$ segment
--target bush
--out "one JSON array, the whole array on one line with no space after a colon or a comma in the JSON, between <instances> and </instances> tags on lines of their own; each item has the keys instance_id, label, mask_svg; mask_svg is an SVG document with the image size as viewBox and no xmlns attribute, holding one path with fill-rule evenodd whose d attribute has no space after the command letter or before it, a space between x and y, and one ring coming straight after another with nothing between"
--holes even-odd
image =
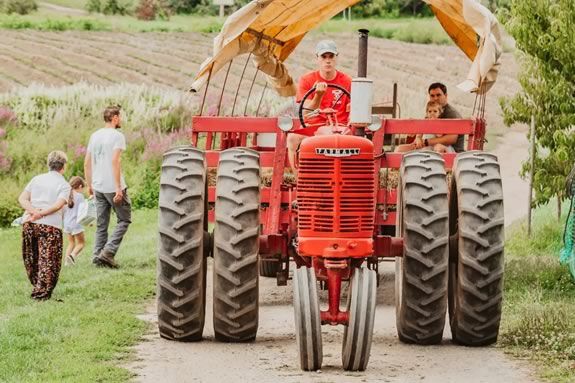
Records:
<instances>
[{"instance_id":1,"label":"bush","mask_svg":"<svg viewBox=\"0 0 575 383\"><path fill-rule=\"evenodd\" d=\"M37 10L38 6L35 0L0 0L0 12L11 14L15 13L16 14L25 15Z\"/></svg>"},{"instance_id":2,"label":"bush","mask_svg":"<svg viewBox=\"0 0 575 383\"><path fill-rule=\"evenodd\" d=\"M136 189L132 198L132 203L135 209L145 208L152 209L158 208L161 168L159 161L150 161L144 170L140 185Z\"/></svg>"},{"instance_id":3,"label":"bush","mask_svg":"<svg viewBox=\"0 0 575 383\"><path fill-rule=\"evenodd\" d=\"M108 15L125 15L130 13L131 3L121 0L89 0L86 4L86 10L91 13L102 13Z\"/></svg>"},{"instance_id":4,"label":"bush","mask_svg":"<svg viewBox=\"0 0 575 383\"><path fill-rule=\"evenodd\" d=\"M23 214L23 209L19 205L17 201L17 197L12 195L9 196L3 195L0 201L0 227L5 227L9 226L14 220Z\"/></svg>"},{"instance_id":5,"label":"bush","mask_svg":"<svg viewBox=\"0 0 575 383\"><path fill-rule=\"evenodd\" d=\"M102 4L100 0L88 0L85 7L86 7L86 10L91 13L100 13L102 8Z\"/></svg>"},{"instance_id":6,"label":"bush","mask_svg":"<svg viewBox=\"0 0 575 383\"><path fill-rule=\"evenodd\" d=\"M105 15L115 15L117 14L121 15L125 15L129 13L129 5L125 3L123 3L117 0L107 0L103 6L102 11Z\"/></svg>"},{"instance_id":7,"label":"bush","mask_svg":"<svg viewBox=\"0 0 575 383\"><path fill-rule=\"evenodd\" d=\"M171 11L169 5L166 1L158 0L140 0L139 4L135 10L136 17L140 20L150 21L156 19L156 17L162 20L168 20L171 15Z\"/></svg>"}]
</instances>

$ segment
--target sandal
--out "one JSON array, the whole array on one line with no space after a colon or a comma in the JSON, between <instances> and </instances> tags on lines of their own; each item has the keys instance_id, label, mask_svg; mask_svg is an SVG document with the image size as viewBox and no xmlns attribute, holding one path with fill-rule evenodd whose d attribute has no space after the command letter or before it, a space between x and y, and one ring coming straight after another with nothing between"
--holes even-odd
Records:
<instances>
[{"instance_id":1,"label":"sandal","mask_svg":"<svg viewBox=\"0 0 575 383\"><path fill-rule=\"evenodd\" d=\"M65 265L75 265L75 260L73 256L71 255L67 255L65 261Z\"/></svg>"}]
</instances>

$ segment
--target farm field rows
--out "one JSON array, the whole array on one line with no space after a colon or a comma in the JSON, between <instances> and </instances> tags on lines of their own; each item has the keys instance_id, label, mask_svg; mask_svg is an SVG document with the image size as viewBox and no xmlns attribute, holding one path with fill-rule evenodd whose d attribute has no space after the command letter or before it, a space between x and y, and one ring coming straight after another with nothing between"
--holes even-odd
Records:
<instances>
[{"instance_id":1,"label":"farm field rows","mask_svg":"<svg viewBox=\"0 0 575 383\"><path fill-rule=\"evenodd\" d=\"M6 92L16 86L25 86L35 82L41 82L55 86L67 85L80 81L104 85L116 83L130 83L145 84L186 91L204 59L210 55L213 35L196 33L136 33L71 31L65 32L15 31L3 30L0 45L0 92ZM470 64L469 60L454 46L446 46L411 44L371 37L368 66L368 75L376 81L376 102L391 101L393 81L398 83L402 117L422 117L427 85L435 81L442 81L448 85L450 101L466 116L471 116L475 99L474 95L461 93L455 86L465 78ZM306 38L286 63L292 75L296 78L315 67L313 50L315 41L321 38L332 38L338 43L340 52L339 67L353 76L356 72L357 40L355 34L332 33L328 34L317 33ZM501 96L511 96L519 87L516 79L517 67L512 53L504 53L502 61L500 76L487 101L487 119L490 124L490 134L500 134L503 129L498 101ZM235 60L230 71L224 99L226 105L232 100L247 58L247 54ZM247 97L254 74L254 66L249 62L240 88L240 99ZM252 92L252 98L258 99L266 82L260 73ZM213 99L218 97L225 70L212 80ZM242 113L243 106L242 100L236 111ZM265 97L273 97L268 91Z\"/></svg>"}]
</instances>

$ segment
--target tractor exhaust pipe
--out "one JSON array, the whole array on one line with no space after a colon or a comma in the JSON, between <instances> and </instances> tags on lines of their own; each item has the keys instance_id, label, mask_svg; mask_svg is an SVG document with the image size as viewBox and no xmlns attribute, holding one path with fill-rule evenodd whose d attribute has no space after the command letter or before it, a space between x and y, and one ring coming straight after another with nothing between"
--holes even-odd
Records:
<instances>
[{"instance_id":1,"label":"tractor exhaust pipe","mask_svg":"<svg viewBox=\"0 0 575 383\"><path fill-rule=\"evenodd\" d=\"M359 29L359 36L358 69L358 77L352 80L351 91L351 106L349 123L354 127L354 134L358 136L365 136L365 127L372 123L372 118L373 81L367 78L367 65L368 43L368 38L369 30L365 29Z\"/></svg>"},{"instance_id":2,"label":"tractor exhaust pipe","mask_svg":"<svg viewBox=\"0 0 575 383\"><path fill-rule=\"evenodd\" d=\"M368 45L368 40L369 30L365 29L359 29L359 41L358 64L358 78L367 78L367 67Z\"/></svg>"}]
</instances>

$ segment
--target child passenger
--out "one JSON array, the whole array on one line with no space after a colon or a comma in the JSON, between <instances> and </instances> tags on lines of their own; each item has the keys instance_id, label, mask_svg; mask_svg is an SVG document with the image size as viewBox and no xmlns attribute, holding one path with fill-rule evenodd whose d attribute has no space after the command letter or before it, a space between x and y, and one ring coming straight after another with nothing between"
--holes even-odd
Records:
<instances>
[{"instance_id":1,"label":"child passenger","mask_svg":"<svg viewBox=\"0 0 575 383\"><path fill-rule=\"evenodd\" d=\"M454 148L450 145L446 146L440 144L434 145L436 146L427 145L427 142L429 139L443 136L442 134L418 134L413 143L400 145L396 148L395 152L406 152L416 150L418 141L423 145L419 150L430 150L435 151L441 153L450 152L454 152ZM433 101L429 101L426 106L426 119L439 119L439 118L443 112L442 106L437 102Z\"/></svg>"},{"instance_id":2,"label":"child passenger","mask_svg":"<svg viewBox=\"0 0 575 383\"><path fill-rule=\"evenodd\" d=\"M65 264L68 265L73 265L85 245L84 229L83 226L77 223L78 207L86 201L83 194L86 184L84 179L78 176L75 176L70 179L69 183L71 187L71 191L68 203L64 213L64 227L63 231L67 234L68 244L66 249Z\"/></svg>"}]
</instances>

